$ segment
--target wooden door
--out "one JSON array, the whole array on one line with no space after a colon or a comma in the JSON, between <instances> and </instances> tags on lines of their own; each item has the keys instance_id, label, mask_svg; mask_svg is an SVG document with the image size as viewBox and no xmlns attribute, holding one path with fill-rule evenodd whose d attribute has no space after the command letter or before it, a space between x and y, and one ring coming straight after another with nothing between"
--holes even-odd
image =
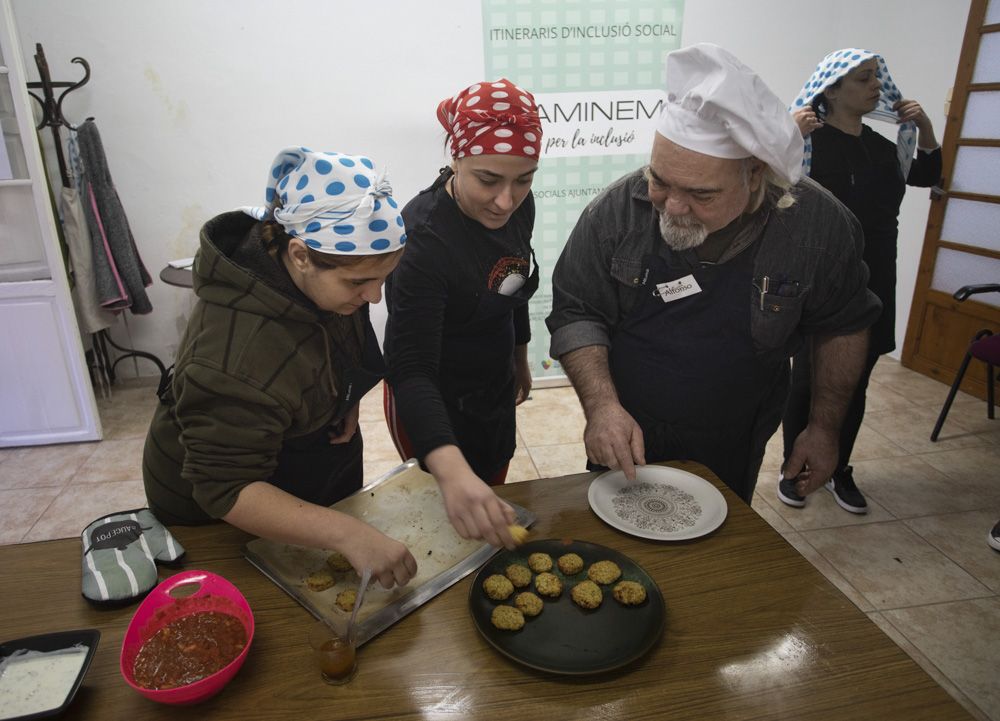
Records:
<instances>
[{"instance_id":1,"label":"wooden door","mask_svg":"<svg viewBox=\"0 0 1000 721\"><path fill-rule=\"evenodd\" d=\"M932 200L902 355L903 365L950 384L973 336L984 327L1000 333L1000 293L985 293L959 303L951 295L963 285L1000 283L1000 0L972 0L943 140L943 186L932 192ZM985 365L975 361L969 368L961 388L985 399Z\"/></svg>"}]
</instances>

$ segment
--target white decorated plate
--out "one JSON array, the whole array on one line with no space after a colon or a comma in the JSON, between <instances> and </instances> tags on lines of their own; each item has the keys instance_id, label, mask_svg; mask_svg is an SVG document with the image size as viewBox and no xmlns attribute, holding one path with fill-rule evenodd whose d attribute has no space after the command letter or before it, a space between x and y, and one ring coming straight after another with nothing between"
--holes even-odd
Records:
<instances>
[{"instance_id":1,"label":"white decorated plate","mask_svg":"<svg viewBox=\"0 0 1000 721\"><path fill-rule=\"evenodd\" d=\"M664 466L645 466L637 468L636 481L628 481L622 471L609 471L597 477L589 487L588 498L591 508L606 523L628 534L648 539L673 541L697 538L713 531L721 525L727 514L727 504L722 494L708 481L687 471Z\"/></svg>"}]
</instances>

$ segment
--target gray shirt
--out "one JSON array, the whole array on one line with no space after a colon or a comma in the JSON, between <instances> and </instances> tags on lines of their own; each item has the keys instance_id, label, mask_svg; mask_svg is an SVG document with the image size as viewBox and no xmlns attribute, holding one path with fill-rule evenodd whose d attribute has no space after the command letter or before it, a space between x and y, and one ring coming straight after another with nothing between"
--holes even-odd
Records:
<instances>
[{"instance_id":1,"label":"gray shirt","mask_svg":"<svg viewBox=\"0 0 1000 721\"><path fill-rule=\"evenodd\" d=\"M805 177L792 189L797 201L788 209L764 208L751 216L744 216L705 239L709 247L717 234L728 234L734 239L718 259L723 264L754 244L759 244L754 263L754 282L747 290L752 338L758 353L786 357L793 355L809 335L846 335L869 327L879 316L882 304L867 288L868 269L862 260L863 235L857 220L838 200L816 183ZM550 355L555 358L591 344L609 346L617 325L627 316L642 289L646 255L657 254L680 266L695 269L702 263L696 250L672 251L660 236L657 214L649 200L647 183L638 170L618 180L590 203L580 217L553 271L553 308L546 321L551 334ZM764 277L770 278L770 291L761 297Z\"/></svg>"}]
</instances>

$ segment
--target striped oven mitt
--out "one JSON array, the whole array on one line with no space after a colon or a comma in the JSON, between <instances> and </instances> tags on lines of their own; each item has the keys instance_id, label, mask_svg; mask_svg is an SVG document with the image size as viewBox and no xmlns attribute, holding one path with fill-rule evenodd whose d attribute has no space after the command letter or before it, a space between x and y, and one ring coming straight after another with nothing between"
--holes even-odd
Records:
<instances>
[{"instance_id":1,"label":"striped oven mitt","mask_svg":"<svg viewBox=\"0 0 1000 721\"><path fill-rule=\"evenodd\" d=\"M140 598L153 588L158 581L157 562L171 563L180 559L186 551L147 507L103 516L90 523L81 534L83 550L82 567L82 595L89 600L101 604L119 604Z\"/></svg>"}]
</instances>

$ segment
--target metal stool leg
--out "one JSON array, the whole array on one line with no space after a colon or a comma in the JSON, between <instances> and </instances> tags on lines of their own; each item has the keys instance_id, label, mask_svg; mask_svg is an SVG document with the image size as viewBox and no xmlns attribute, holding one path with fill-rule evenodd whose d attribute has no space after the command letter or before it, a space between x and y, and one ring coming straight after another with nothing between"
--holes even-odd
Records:
<instances>
[{"instance_id":1,"label":"metal stool leg","mask_svg":"<svg viewBox=\"0 0 1000 721\"><path fill-rule=\"evenodd\" d=\"M944 405L940 413L930 437L931 442L936 442L938 436L958 390L965 373L972 358L971 351L967 351L953 383L950 389Z\"/></svg>"},{"instance_id":2,"label":"metal stool leg","mask_svg":"<svg viewBox=\"0 0 1000 721\"><path fill-rule=\"evenodd\" d=\"M987 363L987 375L988 383L987 388L988 418L992 420L995 418L994 411L994 400L995 368L993 364Z\"/></svg>"}]
</instances>

